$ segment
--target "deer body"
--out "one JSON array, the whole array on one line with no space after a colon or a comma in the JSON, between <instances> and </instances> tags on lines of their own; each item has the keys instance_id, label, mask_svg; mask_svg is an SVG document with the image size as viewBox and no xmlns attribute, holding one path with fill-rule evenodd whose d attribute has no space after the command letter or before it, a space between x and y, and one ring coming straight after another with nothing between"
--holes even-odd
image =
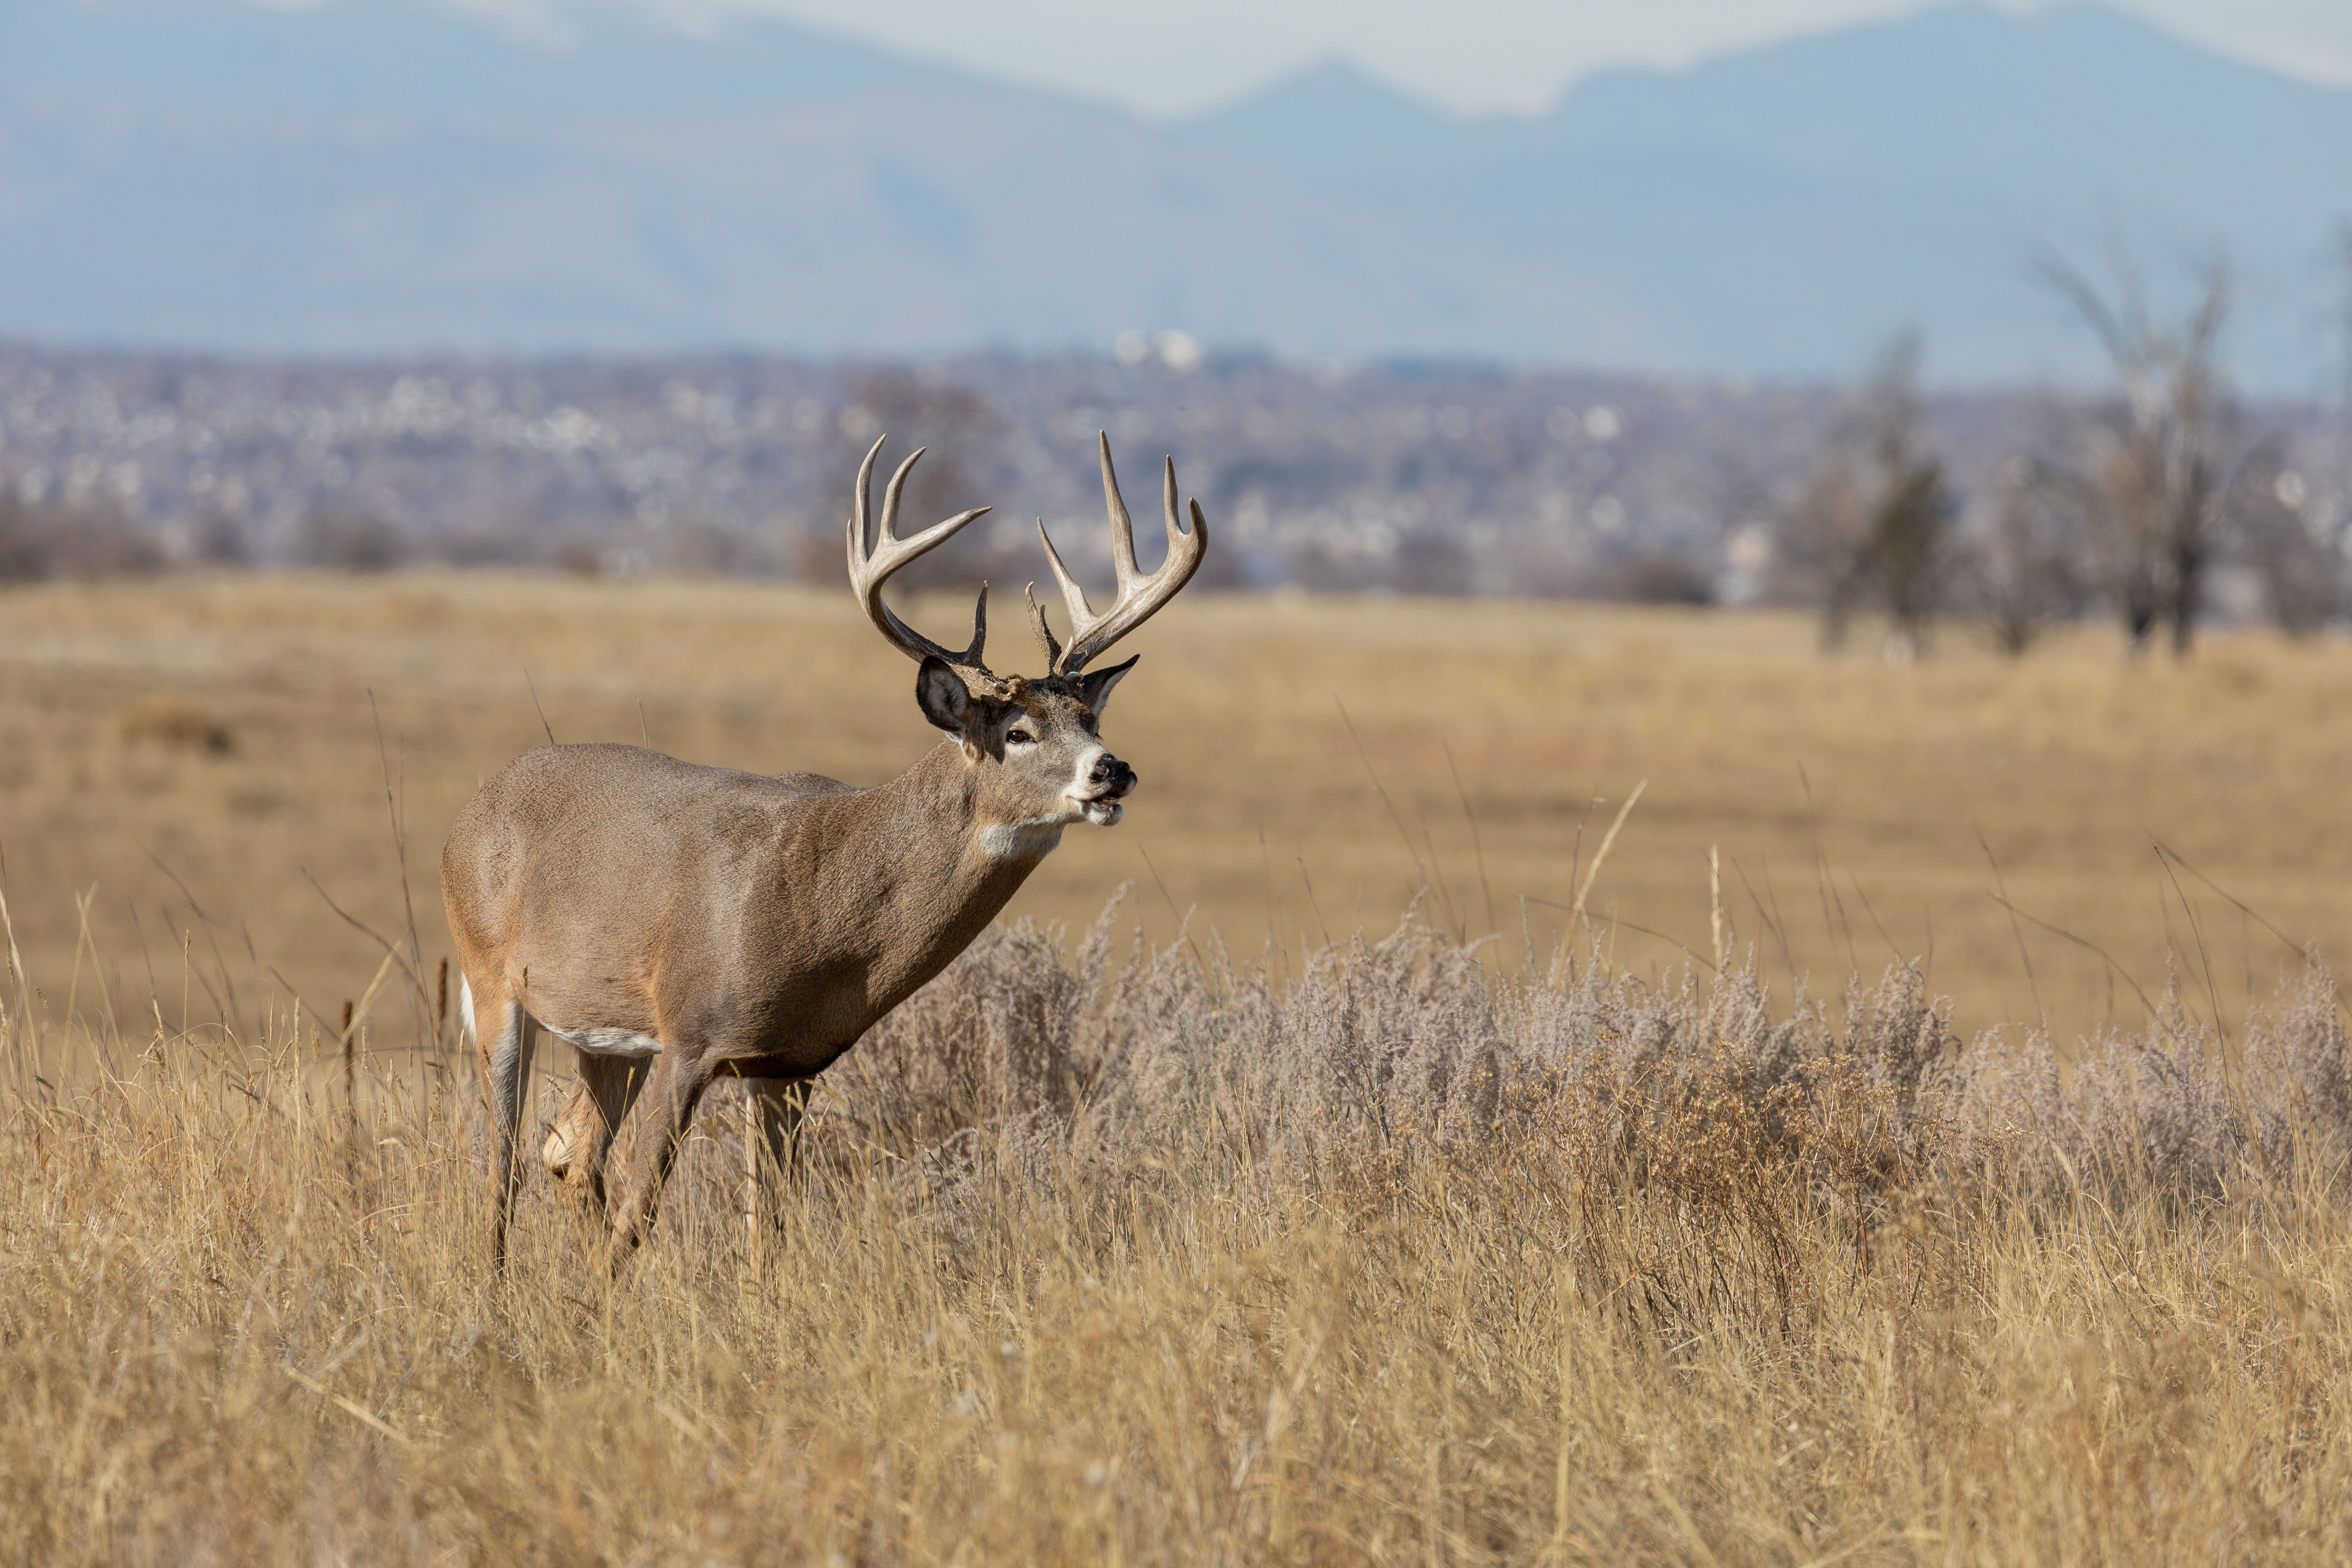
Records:
<instances>
[{"instance_id":1,"label":"deer body","mask_svg":"<svg viewBox=\"0 0 2352 1568\"><path fill-rule=\"evenodd\" d=\"M984 666L985 589L970 648L953 654L908 629L879 598L888 574L981 514L969 511L901 542L892 530L911 457L891 479L873 552L866 546L867 489L878 442L861 470L848 536L852 582L878 629L919 663L917 705L946 737L889 784L861 790L809 773L772 777L688 763L642 748L613 744L551 745L526 752L478 791L455 822L441 860L443 893L464 976L465 1016L480 1050L497 1145L493 1258L502 1268L524 1089L538 1030L562 1037L580 1054L581 1082L544 1153L593 1214L605 1213L604 1163L620 1124L642 1098L646 1114L610 1217L607 1262L616 1269L637 1242L699 1096L720 1073L752 1079L761 1131L752 1150L756 1182L787 1159L801 1085L839 1058L876 1021L945 967L994 918L1069 825L1115 825L1137 777L1099 742L1099 716L1133 660L1088 674L1082 666L1171 597L1200 564L1207 534L1196 502L1189 534L1178 525L1172 463L1165 488L1171 559L1157 574L1139 572L1106 441L1101 457L1121 596L1097 617L1045 542L1075 626L1066 649L1055 639L1032 595L1031 619L1050 663L1044 679L996 676Z\"/></svg>"},{"instance_id":2,"label":"deer body","mask_svg":"<svg viewBox=\"0 0 2352 1568\"><path fill-rule=\"evenodd\" d=\"M467 974L493 968L539 1026L589 1054L643 1058L676 1038L715 1066L759 1058L790 1079L821 1072L879 1017L933 976L994 918L1059 837L998 832L959 747L943 742L897 779L877 788L811 794L778 779L688 763L637 747L606 744L549 746L527 752L480 789L455 824L445 856L445 894L466 921L456 932ZM638 920L615 921L621 910L649 917L659 942L645 944ZM598 805L619 797L631 803L627 818L617 823Z\"/></svg>"}]
</instances>

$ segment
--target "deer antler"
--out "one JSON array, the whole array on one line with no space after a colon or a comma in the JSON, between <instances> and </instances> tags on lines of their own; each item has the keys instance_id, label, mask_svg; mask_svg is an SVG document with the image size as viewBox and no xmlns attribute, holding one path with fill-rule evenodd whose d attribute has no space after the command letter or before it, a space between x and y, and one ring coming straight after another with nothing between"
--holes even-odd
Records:
<instances>
[{"instance_id":1,"label":"deer antler","mask_svg":"<svg viewBox=\"0 0 2352 1568\"><path fill-rule=\"evenodd\" d=\"M1033 624L1046 649L1051 675L1073 675L1160 609L1190 580L1203 561L1207 544L1206 522L1196 499L1190 503L1192 528L1187 533L1180 524L1177 485L1171 457L1165 465L1163 489L1164 514L1169 544L1168 558L1157 572L1143 574L1137 564L1130 516L1119 492L1106 434L1097 433L1117 586L1117 600L1099 616L1092 612L1082 588L1071 578L1040 520L1039 533L1072 621L1072 637L1066 648L1055 644L1031 586L1030 604Z\"/></svg>"},{"instance_id":2,"label":"deer antler","mask_svg":"<svg viewBox=\"0 0 2352 1568\"><path fill-rule=\"evenodd\" d=\"M966 651L951 651L915 632L885 604L880 595L884 584L903 566L940 545L991 509L983 506L954 516L901 542L894 533L901 496L912 468L927 448L919 448L901 463L887 483L878 531L869 552L867 541L871 473L887 434L876 442L860 466L846 536L848 570L852 588L872 622L892 644L916 660L935 656L952 665L987 674L982 657L986 626L986 584L982 584L975 610L973 639Z\"/></svg>"}]
</instances>

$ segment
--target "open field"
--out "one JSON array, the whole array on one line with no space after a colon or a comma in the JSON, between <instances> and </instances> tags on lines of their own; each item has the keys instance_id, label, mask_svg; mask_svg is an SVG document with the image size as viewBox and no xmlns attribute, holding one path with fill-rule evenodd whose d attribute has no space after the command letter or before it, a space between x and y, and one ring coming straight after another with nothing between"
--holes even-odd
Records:
<instances>
[{"instance_id":1,"label":"open field","mask_svg":"<svg viewBox=\"0 0 2352 1568\"><path fill-rule=\"evenodd\" d=\"M1083 924L1129 879L1128 914L1166 941L1184 910L1241 951L1388 929L1427 875L1432 917L1461 934L1497 933L1500 962L1547 957L1619 805L1648 782L1588 895L1596 935L1636 973L1714 957L1707 850L1718 848L1727 948L1755 950L1784 997L1792 973L1828 992L1912 958L1957 1005L1962 1032L2045 1013L2059 1037L2140 1017L2179 952L2189 1006L2230 1017L2273 986L2305 942L2333 958L2350 952L2352 646L2217 636L2189 666L2125 665L2103 626L2011 667L1948 637L1943 657L1912 668L1818 658L1796 617L1445 601L1289 601L1188 596L1132 640L1145 660L1118 695L1106 732L1144 781L1124 826L1070 834L1012 910ZM366 983L380 950L333 915L309 878L379 932L404 918L373 719L400 785L416 918L427 963L445 951L435 875L441 830L477 781L543 736L525 673L559 738L639 740L691 760L878 783L929 744L905 667L839 593L678 582L620 584L488 576L356 579L270 576L53 587L0 595L0 846L18 940L32 972L77 1005L147 1014L150 982L174 1026L184 942L205 974L215 943L251 1007L270 985L243 944L325 1011ZM1000 667L1032 667L1037 656L1001 594L992 646ZM2103 948L2115 963L2002 910L1987 847L2017 909ZM940 636L961 625L964 605L928 603L917 619ZM74 979L83 893L91 941ZM2158 839L2206 879L2160 863Z\"/></svg>"},{"instance_id":2,"label":"open field","mask_svg":"<svg viewBox=\"0 0 2352 1568\"><path fill-rule=\"evenodd\" d=\"M1031 932L992 932L827 1078L777 1233L742 1226L740 1123L724 1094L707 1106L649 1248L608 1289L544 1179L528 1187L507 1283L488 1281L478 1103L466 1069L341 1073L289 1026L239 1042L213 1031L72 1042L110 1064L86 1090L12 1092L0 1124L0 1554L24 1563L2340 1563L2352 1549L2352 1243L2340 1179L2352 1142L2352 1068L2331 985L2315 974L2224 1050L2183 1018L2084 1058L2063 1089L2046 1047L1957 1046L1913 977L1785 1025L1748 978L1664 994L1609 972L1497 976L1435 932L1324 952L1291 984L1204 964L1185 944L1124 963L1107 928L1066 955ZM20 1083L29 1015L16 1010L0 1051Z\"/></svg>"},{"instance_id":3,"label":"open field","mask_svg":"<svg viewBox=\"0 0 2352 1568\"><path fill-rule=\"evenodd\" d=\"M561 738L637 738L695 759L878 780L928 743L907 676L843 595L676 583L263 577L58 588L0 596L0 843L15 944L0 1031L0 1562L132 1563L2337 1563L2352 1552L2352 1054L2325 959L2346 950L2335 784L2352 768L2351 648L2220 638L2188 667L2124 667L2096 631L2013 668L1964 651L1913 668L1819 659L1797 620L1533 605L1186 600L1145 631L1106 731L1145 780L1119 829L1073 832L1014 908L1071 927L996 929L826 1076L776 1234L744 1226L740 1100L714 1090L646 1253L609 1289L543 1175L526 1186L508 1283L487 1278L482 1119L470 1066L432 1020L440 831L477 779L541 736L530 689ZM327 900L406 947L388 771L404 827L425 998ZM1645 780L1567 943L1566 913L1624 800ZM1730 973L1715 975L1708 848L1718 849ZM2113 954L2110 963L1993 903L1996 874L2017 907ZM364 1048L338 1060L334 1017L356 996Z\"/></svg>"}]
</instances>

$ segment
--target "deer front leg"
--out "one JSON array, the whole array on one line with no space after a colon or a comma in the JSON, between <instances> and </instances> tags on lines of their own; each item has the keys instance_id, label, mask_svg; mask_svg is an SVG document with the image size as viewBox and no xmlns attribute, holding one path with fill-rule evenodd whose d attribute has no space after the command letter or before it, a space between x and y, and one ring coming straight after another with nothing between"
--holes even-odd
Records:
<instances>
[{"instance_id":1,"label":"deer front leg","mask_svg":"<svg viewBox=\"0 0 2352 1568\"><path fill-rule=\"evenodd\" d=\"M799 1163L799 1131L803 1119L808 1088L806 1079L745 1079L746 1100L744 1215L751 1247L755 1258L763 1251L765 1234L780 1226L786 1183L797 1173Z\"/></svg>"},{"instance_id":2,"label":"deer front leg","mask_svg":"<svg viewBox=\"0 0 2352 1568\"><path fill-rule=\"evenodd\" d=\"M607 1268L615 1277L640 1242L656 1212L660 1193L700 1098L713 1075L698 1050L690 1055L667 1047L655 1058L640 1100L639 1124L627 1150L626 1179L614 1205L607 1251Z\"/></svg>"},{"instance_id":3,"label":"deer front leg","mask_svg":"<svg viewBox=\"0 0 2352 1568\"><path fill-rule=\"evenodd\" d=\"M627 1116L646 1081L651 1063L646 1058L581 1054L578 1058L578 1080L543 1145L541 1161L585 1219L601 1230L607 1215L607 1170L609 1160L617 1153L625 1170L628 1142L621 1137Z\"/></svg>"}]
</instances>

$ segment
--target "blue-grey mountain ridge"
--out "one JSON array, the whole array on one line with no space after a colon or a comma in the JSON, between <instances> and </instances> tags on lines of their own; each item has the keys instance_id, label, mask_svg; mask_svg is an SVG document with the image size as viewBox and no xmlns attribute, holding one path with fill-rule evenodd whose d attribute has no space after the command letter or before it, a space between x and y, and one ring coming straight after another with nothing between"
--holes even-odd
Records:
<instances>
[{"instance_id":1,"label":"blue-grey mountain ridge","mask_svg":"<svg viewBox=\"0 0 2352 1568\"><path fill-rule=\"evenodd\" d=\"M2049 252L2096 268L2116 245L2136 256L2160 300L2219 260L2241 281L2231 363L2256 389L2308 395L2337 373L2352 195L2352 95L2227 61L2094 5L2017 15L1964 4L1665 71L1591 77L1540 117L1456 118L1333 61L1192 122L1167 125L772 19L736 15L701 36L663 31L619 8L578 13L572 47L532 47L404 0L358 0L293 13L217 0L16 0L0 8L0 334L50 342L307 353L635 352L734 348L879 358L998 347L1031 353L1103 348L1123 329L1181 328L1215 348L1339 358L1447 356L1785 378L1850 374L1894 331L1919 329L1938 380L1980 384L2092 373L2095 349L2032 268Z\"/></svg>"}]
</instances>

